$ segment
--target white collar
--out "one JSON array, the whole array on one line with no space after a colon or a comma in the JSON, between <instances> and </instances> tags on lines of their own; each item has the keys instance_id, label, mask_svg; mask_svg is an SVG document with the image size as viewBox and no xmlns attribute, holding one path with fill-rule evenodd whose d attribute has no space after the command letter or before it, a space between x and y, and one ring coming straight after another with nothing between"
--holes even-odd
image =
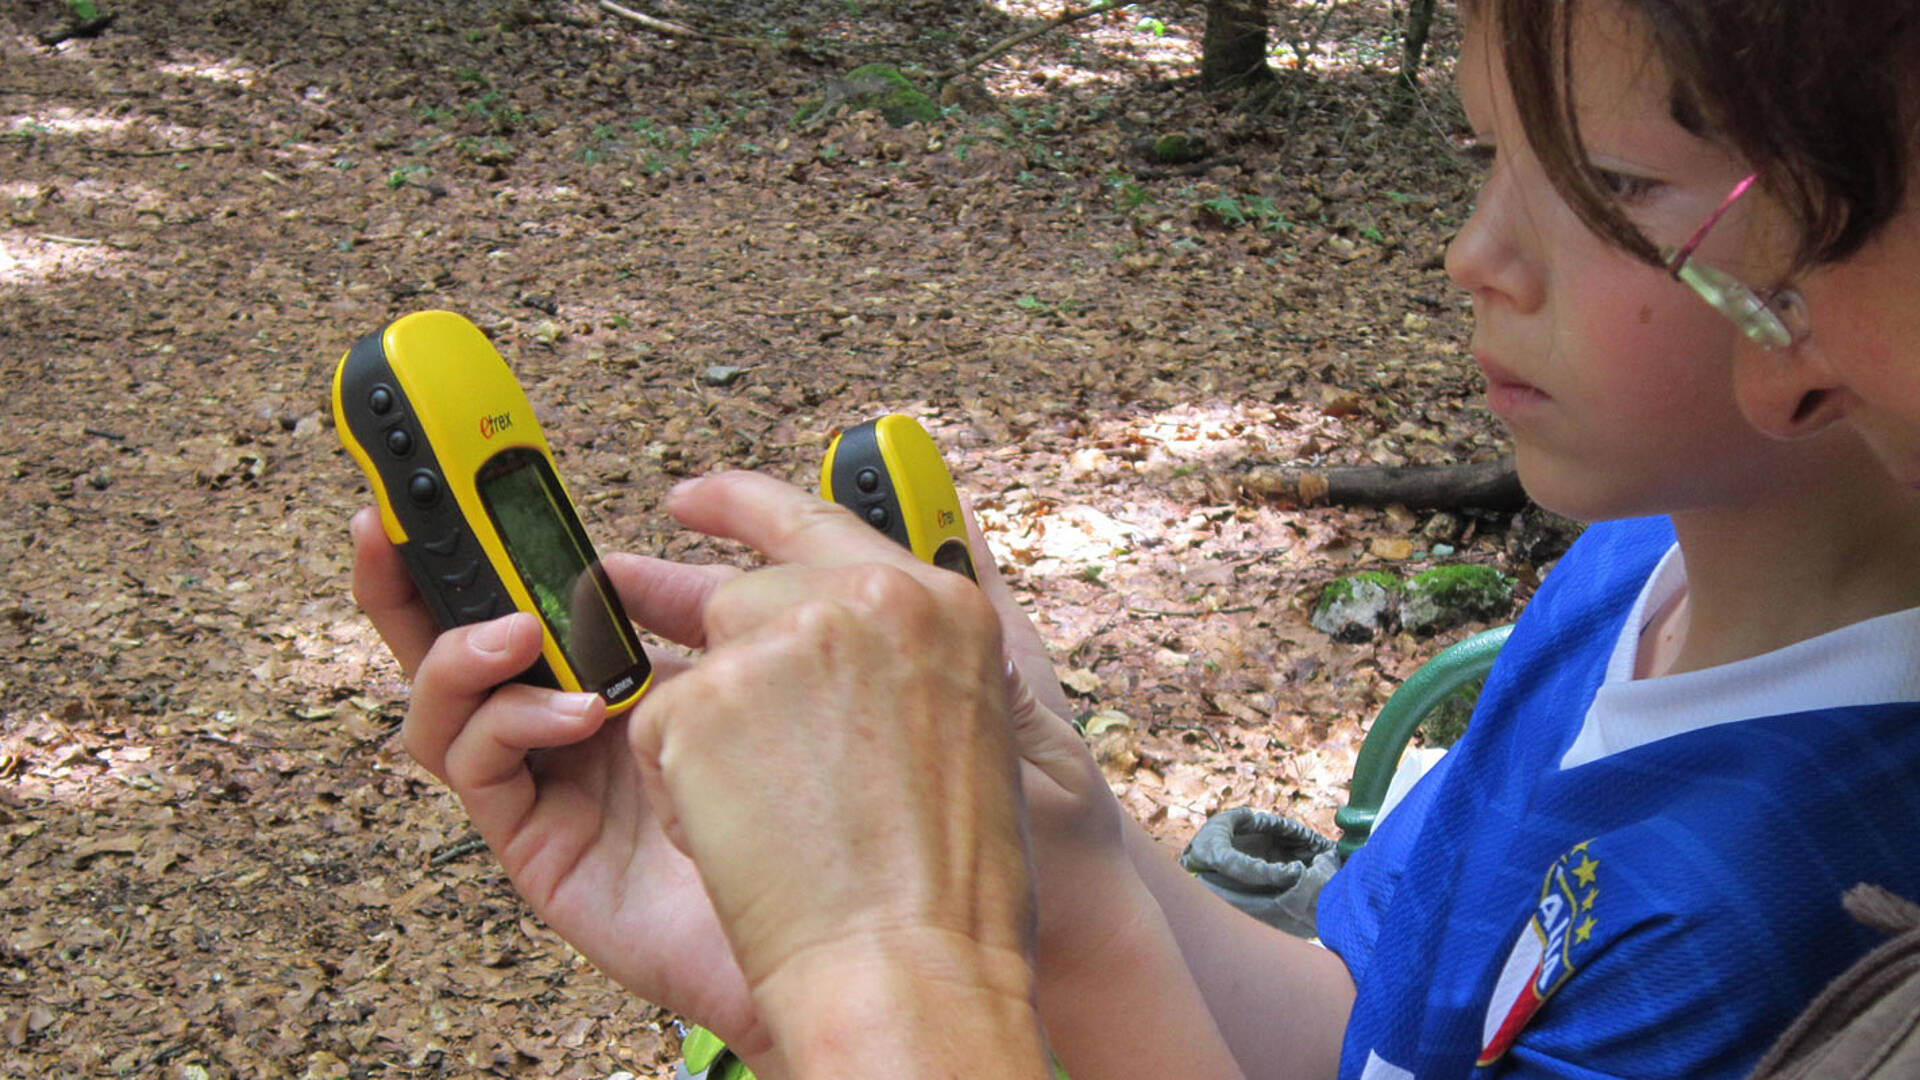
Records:
<instances>
[{"instance_id":1,"label":"white collar","mask_svg":"<svg viewBox=\"0 0 1920 1080\"><path fill-rule=\"evenodd\" d=\"M1571 768L1657 740L1701 728L1748 719L1819 709L1920 700L1920 607L1868 619L1743 661L1656 678L1632 678L1641 635L1649 620L1687 583L1684 561L1676 543L1650 575L1616 641L1603 682L1560 766Z\"/></svg>"}]
</instances>

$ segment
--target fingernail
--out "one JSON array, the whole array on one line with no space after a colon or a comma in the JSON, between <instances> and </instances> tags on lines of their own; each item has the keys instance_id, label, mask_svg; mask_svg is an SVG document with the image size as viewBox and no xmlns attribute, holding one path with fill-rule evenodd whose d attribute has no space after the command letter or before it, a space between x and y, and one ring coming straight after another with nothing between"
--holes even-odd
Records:
<instances>
[{"instance_id":1,"label":"fingernail","mask_svg":"<svg viewBox=\"0 0 1920 1080\"><path fill-rule=\"evenodd\" d=\"M600 699L598 694L591 693L569 693L557 695L554 701L554 710L566 718L577 718L585 716Z\"/></svg>"},{"instance_id":2,"label":"fingernail","mask_svg":"<svg viewBox=\"0 0 1920 1080\"><path fill-rule=\"evenodd\" d=\"M505 650L510 640L511 630L515 616L509 615L477 626L469 640L475 648L485 653L498 653Z\"/></svg>"},{"instance_id":3,"label":"fingernail","mask_svg":"<svg viewBox=\"0 0 1920 1080\"><path fill-rule=\"evenodd\" d=\"M669 500L681 498L699 484L701 478L696 477L679 481L670 488L668 495Z\"/></svg>"}]
</instances>

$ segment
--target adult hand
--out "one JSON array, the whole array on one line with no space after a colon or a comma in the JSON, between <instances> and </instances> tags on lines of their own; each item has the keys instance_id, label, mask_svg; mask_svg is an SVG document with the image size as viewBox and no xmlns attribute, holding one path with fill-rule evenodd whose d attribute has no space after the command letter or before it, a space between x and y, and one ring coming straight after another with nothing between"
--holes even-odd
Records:
<instances>
[{"instance_id":1,"label":"adult hand","mask_svg":"<svg viewBox=\"0 0 1920 1080\"><path fill-rule=\"evenodd\" d=\"M633 712L633 747L670 833L695 861L759 1010L799 1073L824 1067L855 1037L868 1068L879 1058L919 1075L1010 1075L1040 1062L1032 1012L1031 895L1022 826L1017 759L1007 718L998 617L981 592L963 578L922 564L843 510L769 477L730 472L676 488L668 506L683 524L754 546L779 565L723 583L701 610L706 653L690 670L651 692Z\"/></svg>"},{"instance_id":2,"label":"adult hand","mask_svg":"<svg viewBox=\"0 0 1920 1080\"><path fill-rule=\"evenodd\" d=\"M525 670L539 654L541 634L536 618L522 613L441 633L372 510L354 516L354 595L414 684L402 739L412 756L451 787L515 884L541 917L593 963L631 992L708 1025L745 1055L762 1055L770 1045L693 865L664 836L626 742L627 718L608 723L598 695L568 694L505 681ZM634 556L610 555L602 562L634 619L671 640L699 642L696 614L705 596L737 570L685 566ZM656 688L671 681L685 661L653 653Z\"/></svg>"}]
</instances>

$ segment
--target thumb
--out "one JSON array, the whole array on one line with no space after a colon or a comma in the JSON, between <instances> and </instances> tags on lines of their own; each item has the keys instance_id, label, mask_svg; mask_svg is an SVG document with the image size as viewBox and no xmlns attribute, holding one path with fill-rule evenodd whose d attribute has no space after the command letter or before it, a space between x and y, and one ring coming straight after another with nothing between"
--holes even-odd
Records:
<instances>
[{"instance_id":1,"label":"thumb","mask_svg":"<svg viewBox=\"0 0 1920 1080\"><path fill-rule=\"evenodd\" d=\"M1065 693L1053 675L1052 662L1038 631L1003 578L970 503L962 499L962 510L978 584L999 615L1009 658L1042 689L1031 691L1039 704L1063 716L1069 711Z\"/></svg>"},{"instance_id":2,"label":"thumb","mask_svg":"<svg viewBox=\"0 0 1920 1080\"><path fill-rule=\"evenodd\" d=\"M1016 663L1009 657L1004 668L1004 683L1009 719L1016 748L1022 758L1055 783L1070 791L1079 789L1091 758L1084 741L1071 722L1042 703Z\"/></svg>"}]
</instances>

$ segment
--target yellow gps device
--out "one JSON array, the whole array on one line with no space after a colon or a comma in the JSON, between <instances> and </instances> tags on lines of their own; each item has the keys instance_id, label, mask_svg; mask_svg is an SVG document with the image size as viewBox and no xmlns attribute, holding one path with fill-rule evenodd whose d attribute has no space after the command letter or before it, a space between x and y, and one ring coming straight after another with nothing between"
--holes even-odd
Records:
<instances>
[{"instance_id":1,"label":"yellow gps device","mask_svg":"<svg viewBox=\"0 0 1920 1080\"><path fill-rule=\"evenodd\" d=\"M360 339L342 356L332 386L332 406L339 436L370 482L384 528L443 630L520 610L534 613L543 625L542 658L517 680L565 690L598 692L612 711L630 707L650 685L651 666L556 471L553 455L521 386L483 332L460 315L440 310L409 314Z\"/></svg>"},{"instance_id":2,"label":"yellow gps device","mask_svg":"<svg viewBox=\"0 0 1920 1080\"><path fill-rule=\"evenodd\" d=\"M874 527L905 546L924 561L977 579L968 548L966 531L956 490L935 442L918 422L905 415L891 414L849 429L833 439L822 465L820 487L822 496L854 511Z\"/></svg>"}]
</instances>

